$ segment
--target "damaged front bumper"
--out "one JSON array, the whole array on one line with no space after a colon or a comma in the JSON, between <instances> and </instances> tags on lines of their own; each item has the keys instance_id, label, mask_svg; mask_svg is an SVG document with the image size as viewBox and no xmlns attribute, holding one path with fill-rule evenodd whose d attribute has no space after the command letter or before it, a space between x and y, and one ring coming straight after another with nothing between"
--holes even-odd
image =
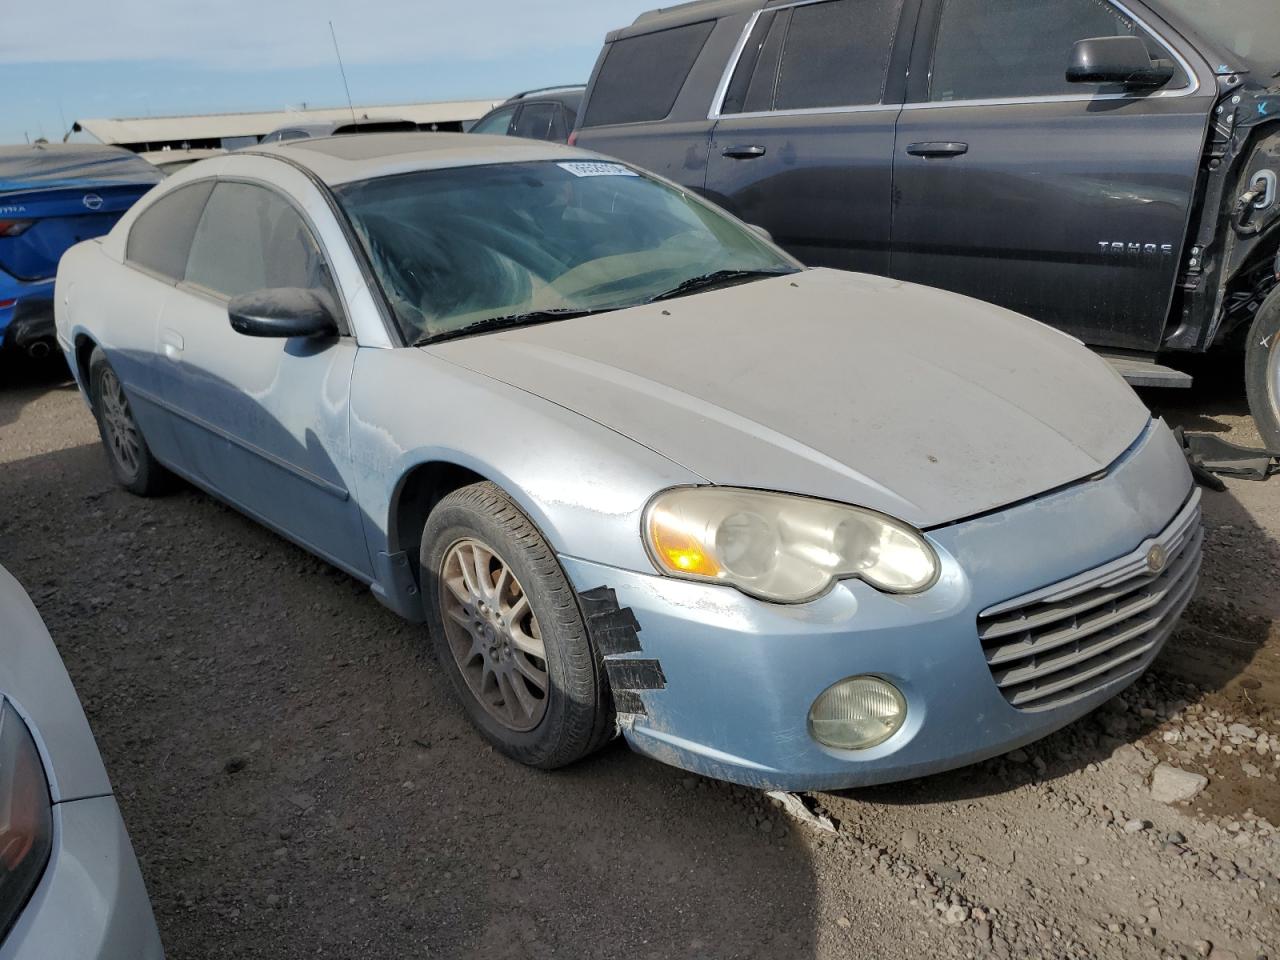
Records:
<instances>
[{"instance_id":1,"label":"damaged front bumper","mask_svg":"<svg viewBox=\"0 0 1280 960\"><path fill-rule=\"evenodd\" d=\"M608 669L625 738L634 749L658 760L715 778L773 790L834 789L907 779L973 763L1040 738L1095 708L1134 680L1155 657L1194 588L1199 558L1199 497L1177 443L1163 423L1156 423L1106 475L984 517L927 532L944 568L938 585L918 596L890 596L857 581L845 581L816 602L790 606L760 602L729 588L636 573L561 556ZM809 732L808 713L816 697L838 680L869 674L894 683L908 703L905 723L887 741L865 751L840 750L822 745ZM1034 615L1063 603L1081 606L1079 636L1029 634L992 641L979 638L992 619ZM1050 660L1069 669L1037 680Z\"/></svg>"}]
</instances>

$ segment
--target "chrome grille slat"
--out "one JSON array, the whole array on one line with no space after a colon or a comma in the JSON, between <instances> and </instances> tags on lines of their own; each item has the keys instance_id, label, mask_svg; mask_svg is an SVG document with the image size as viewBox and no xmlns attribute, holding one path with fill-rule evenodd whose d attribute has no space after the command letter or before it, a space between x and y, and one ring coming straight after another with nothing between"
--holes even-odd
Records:
<instances>
[{"instance_id":1,"label":"chrome grille slat","mask_svg":"<svg viewBox=\"0 0 1280 960\"><path fill-rule=\"evenodd\" d=\"M1164 532L1125 557L1014 600L991 607L978 616L978 635L995 684L1009 703L1019 709L1044 710L1069 704L1116 680L1141 672L1153 659L1194 592L1198 580L1202 539L1198 491ZM1164 549L1167 560L1159 573L1151 574L1146 557L1153 544Z\"/></svg>"},{"instance_id":2,"label":"chrome grille slat","mask_svg":"<svg viewBox=\"0 0 1280 960\"><path fill-rule=\"evenodd\" d=\"M1054 656L1029 658L1029 666L993 673L999 686L1004 687L1041 679L1120 646L1133 638L1146 633L1161 623L1173 608L1178 607L1196 581L1193 575L1177 585L1175 592L1168 596L1164 603L1147 615L1106 631L1077 639L1072 650L1060 647L1053 651Z\"/></svg>"},{"instance_id":3,"label":"chrome grille slat","mask_svg":"<svg viewBox=\"0 0 1280 960\"><path fill-rule=\"evenodd\" d=\"M988 663L993 667L1034 654L1038 655L1057 646L1070 643L1082 633L1105 629L1128 618L1136 616L1159 604L1183 577L1198 555L1198 542L1195 550L1185 551L1167 571L1167 576L1150 577L1131 590L1110 590L1101 592L1111 598L1096 604L1090 602L1081 605L1070 625L1056 628L1053 632L1036 635L1033 628L1021 632L1019 641L993 646L988 645L993 635L989 632L979 632L987 653ZM1127 597L1133 597L1131 601L1082 621L1079 617L1080 612L1088 612ZM1008 634L995 634L995 640Z\"/></svg>"}]
</instances>

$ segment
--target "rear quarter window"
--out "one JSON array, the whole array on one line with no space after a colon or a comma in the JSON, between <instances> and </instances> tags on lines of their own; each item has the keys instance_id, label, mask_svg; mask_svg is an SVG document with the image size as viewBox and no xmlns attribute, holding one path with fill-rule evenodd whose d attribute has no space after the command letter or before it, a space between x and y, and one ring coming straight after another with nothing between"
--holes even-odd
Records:
<instances>
[{"instance_id":1,"label":"rear quarter window","mask_svg":"<svg viewBox=\"0 0 1280 960\"><path fill-rule=\"evenodd\" d=\"M715 21L706 21L614 41L605 56L586 106L583 127L661 120L668 116L685 81L715 25Z\"/></svg>"},{"instance_id":2,"label":"rear quarter window","mask_svg":"<svg viewBox=\"0 0 1280 960\"><path fill-rule=\"evenodd\" d=\"M206 180L184 186L164 195L146 208L138 217L130 229L126 247L126 260L177 283L183 278L194 233L214 185L214 181Z\"/></svg>"}]
</instances>

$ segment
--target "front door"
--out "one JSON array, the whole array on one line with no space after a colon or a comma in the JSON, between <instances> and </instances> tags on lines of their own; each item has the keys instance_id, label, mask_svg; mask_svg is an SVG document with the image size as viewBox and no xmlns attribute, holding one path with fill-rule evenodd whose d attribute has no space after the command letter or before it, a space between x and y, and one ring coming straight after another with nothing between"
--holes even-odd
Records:
<instances>
[{"instance_id":1,"label":"front door","mask_svg":"<svg viewBox=\"0 0 1280 960\"><path fill-rule=\"evenodd\" d=\"M811 0L763 10L755 17L720 105L711 145L706 194L749 223L766 228L780 245L807 264L883 274L888 273L894 132L902 93L888 82L904 4L901 0Z\"/></svg>"},{"instance_id":2,"label":"front door","mask_svg":"<svg viewBox=\"0 0 1280 960\"><path fill-rule=\"evenodd\" d=\"M1160 38L1165 28L1135 18L1107 0L940 0L915 45L923 54L897 128L891 275L988 300L1065 330L1094 346L1154 352L1161 341L1181 258L1215 87L1195 53ZM1176 62L1176 77L1162 89L1148 92L1072 84L1064 76L1077 40L1116 35L1142 36L1152 55Z\"/></svg>"},{"instance_id":3,"label":"front door","mask_svg":"<svg viewBox=\"0 0 1280 960\"><path fill-rule=\"evenodd\" d=\"M237 334L230 325L226 306L231 297L267 288L302 288L316 291L342 311L322 250L304 218L285 197L261 185L237 181L218 181L195 230L184 279L166 305L159 326L159 347L165 358L162 395L173 408L184 468L222 497L359 576L371 572L359 509L350 495L348 393L357 347L351 336L325 340L257 338Z\"/></svg>"}]
</instances>

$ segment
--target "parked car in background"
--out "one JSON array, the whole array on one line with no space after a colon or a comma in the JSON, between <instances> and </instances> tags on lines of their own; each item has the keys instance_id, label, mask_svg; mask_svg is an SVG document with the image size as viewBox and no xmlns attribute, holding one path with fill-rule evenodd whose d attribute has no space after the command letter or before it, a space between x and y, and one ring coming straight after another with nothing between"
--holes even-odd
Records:
<instances>
[{"instance_id":1,"label":"parked car in background","mask_svg":"<svg viewBox=\"0 0 1280 960\"><path fill-rule=\"evenodd\" d=\"M1190 378L1165 366L1189 355L1242 347L1249 403L1265 439L1280 449L1280 85L1280 20L1273 0L1021 0L1016 4L977 0L708 0L651 12L608 36L587 90L577 144L656 170L763 227L802 261L916 281L982 298L1051 324L1112 355L1131 383L1186 386Z\"/></svg>"},{"instance_id":2,"label":"parked car in background","mask_svg":"<svg viewBox=\"0 0 1280 960\"><path fill-rule=\"evenodd\" d=\"M475 726L510 757L544 768L576 761L620 730L639 752L710 776L775 788L841 787L919 776L1010 750L1079 717L1133 681L1155 657L1196 585L1200 553L1199 498L1178 442L1109 367L1072 338L995 306L925 287L828 269L807 270L756 232L689 191L598 154L516 138L405 134L313 140L230 154L176 174L100 243L81 244L65 255L58 279L58 337L97 419L115 478L133 493L154 494L176 472L365 582L393 610L428 625L440 661Z\"/></svg>"},{"instance_id":3,"label":"parked car in background","mask_svg":"<svg viewBox=\"0 0 1280 960\"><path fill-rule=\"evenodd\" d=\"M481 118L469 129L470 133L505 135L563 143L567 141L576 124L585 86L580 84L537 89L517 94Z\"/></svg>"},{"instance_id":4,"label":"parked car in background","mask_svg":"<svg viewBox=\"0 0 1280 960\"><path fill-rule=\"evenodd\" d=\"M51 354L54 342L53 289L58 260L64 251L75 243L105 234L128 208L163 178L159 170L125 149L93 145L43 144L0 148L0 347L20 349L37 358Z\"/></svg>"},{"instance_id":5,"label":"parked car in background","mask_svg":"<svg viewBox=\"0 0 1280 960\"><path fill-rule=\"evenodd\" d=\"M220 148L197 148L167 149L140 152L138 155L150 163L167 176L197 161L220 155L227 151Z\"/></svg>"},{"instance_id":6,"label":"parked car in background","mask_svg":"<svg viewBox=\"0 0 1280 960\"><path fill-rule=\"evenodd\" d=\"M277 129L263 137L259 143L268 144L293 140L353 134L400 132L416 132L419 128L415 122L403 119L387 118L364 118L359 120L343 121L314 121L302 122Z\"/></svg>"},{"instance_id":7,"label":"parked car in background","mask_svg":"<svg viewBox=\"0 0 1280 960\"><path fill-rule=\"evenodd\" d=\"M85 960L160 960L164 954L143 880L104 767L80 703L53 641L26 593L8 572L0 567L0 960L40 960L76 957Z\"/></svg>"}]
</instances>

